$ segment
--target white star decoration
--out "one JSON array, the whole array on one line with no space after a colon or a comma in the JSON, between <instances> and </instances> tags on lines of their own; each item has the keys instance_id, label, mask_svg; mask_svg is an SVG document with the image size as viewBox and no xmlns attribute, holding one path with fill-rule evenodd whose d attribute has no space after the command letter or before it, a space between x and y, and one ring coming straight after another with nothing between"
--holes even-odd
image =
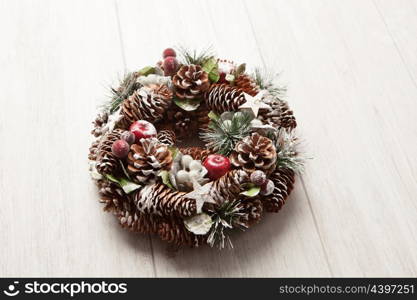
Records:
<instances>
[{"instance_id":1,"label":"white star decoration","mask_svg":"<svg viewBox=\"0 0 417 300\"><path fill-rule=\"evenodd\" d=\"M252 96L246 93L243 93L246 100L246 102L240 106L239 105L239 109L250 109L253 113L256 119L260 108L261 109L270 109L271 107L263 102L262 100L264 96L267 92L266 90L261 90L256 96Z\"/></svg>"},{"instance_id":2,"label":"white star decoration","mask_svg":"<svg viewBox=\"0 0 417 300\"><path fill-rule=\"evenodd\" d=\"M197 214L200 213L205 202L212 203L216 203L212 196L210 194L210 190L212 186L212 183L208 183L202 186L196 181L194 179L193 184L193 186L194 190L184 196L187 198L196 200L196 204Z\"/></svg>"}]
</instances>

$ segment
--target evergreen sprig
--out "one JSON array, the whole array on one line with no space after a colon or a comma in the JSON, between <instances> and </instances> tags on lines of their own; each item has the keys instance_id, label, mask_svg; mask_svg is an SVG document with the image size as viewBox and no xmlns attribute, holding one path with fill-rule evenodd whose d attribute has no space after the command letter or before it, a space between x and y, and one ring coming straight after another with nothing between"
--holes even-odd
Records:
<instances>
[{"instance_id":1,"label":"evergreen sprig","mask_svg":"<svg viewBox=\"0 0 417 300\"><path fill-rule=\"evenodd\" d=\"M118 88L110 87L111 96L110 100L104 108L111 113L112 113L118 110L122 102L132 94L138 87L139 83L136 82L137 77L137 73L133 72L128 72L123 78L120 82Z\"/></svg>"},{"instance_id":2,"label":"evergreen sprig","mask_svg":"<svg viewBox=\"0 0 417 300\"><path fill-rule=\"evenodd\" d=\"M288 168L300 174L304 169L305 162L305 158L299 153L298 149L300 144L299 139L295 136L293 132L289 132L284 129L280 129L275 132L273 137L272 137L275 142L277 153L277 168Z\"/></svg>"},{"instance_id":3,"label":"evergreen sprig","mask_svg":"<svg viewBox=\"0 0 417 300\"><path fill-rule=\"evenodd\" d=\"M252 75L255 80L256 84L260 87L261 90L266 90L271 94L276 97L280 100L282 100L287 90L285 86L277 86L274 82L280 74L273 74L265 70L262 70L258 68L256 68L253 75Z\"/></svg>"},{"instance_id":4,"label":"evergreen sprig","mask_svg":"<svg viewBox=\"0 0 417 300\"><path fill-rule=\"evenodd\" d=\"M210 230L207 241L209 245L213 247L215 244L220 250L226 247L233 248L233 244L227 232L231 229L237 227L241 229L247 228L240 221L244 214L239 206L240 202L238 199L233 201L227 201L223 203L220 207L211 213L213 224Z\"/></svg>"},{"instance_id":5,"label":"evergreen sprig","mask_svg":"<svg viewBox=\"0 0 417 300\"><path fill-rule=\"evenodd\" d=\"M181 58L180 62L183 64L188 65L192 64L201 66L214 57L213 51L212 51L211 47L204 49L199 52L196 50L190 50L184 47L179 47L178 50L179 54Z\"/></svg>"},{"instance_id":6,"label":"evergreen sprig","mask_svg":"<svg viewBox=\"0 0 417 300\"><path fill-rule=\"evenodd\" d=\"M221 118L216 119L212 119L208 129L204 132L200 134L202 140L206 142L208 147L211 148L216 152L223 155L229 155L234 148L237 142L241 140L245 137L249 135L251 130L251 121L253 120L253 116L248 113L237 112L239 113L234 113L232 118L224 120Z\"/></svg>"}]
</instances>

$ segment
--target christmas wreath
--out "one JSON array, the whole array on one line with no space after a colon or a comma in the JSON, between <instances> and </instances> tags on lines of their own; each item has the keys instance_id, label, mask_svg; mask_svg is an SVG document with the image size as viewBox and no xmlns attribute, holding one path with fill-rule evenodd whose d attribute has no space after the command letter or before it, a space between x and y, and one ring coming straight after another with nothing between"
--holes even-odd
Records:
<instances>
[{"instance_id":1,"label":"christmas wreath","mask_svg":"<svg viewBox=\"0 0 417 300\"><path fill-rule=\"evenodd\" d=\"M235 228L245 229L258 222L264 212L279 212L293 188L295 175L303 166L303 161L296 149L298 143L293 131L296 126L296 121L286 101L282 97L285 90L274 83L274 79L257 70L252 73L247 72L245 64L238 65L231 61L218 59L207 51L196 53L181 48L179 59L175 50L168 48L163 53L163 60L152 66L127 74L116 88L111 89L111 97L93 123L95 140L90 149L90 173L99 189L99 194L105 210L113 212L122 226L135 232L155 234L164 240L179 246L186 245L194 247L205 243L221 247L232 246L228 232Z\"/></svg>"}]
</instances>

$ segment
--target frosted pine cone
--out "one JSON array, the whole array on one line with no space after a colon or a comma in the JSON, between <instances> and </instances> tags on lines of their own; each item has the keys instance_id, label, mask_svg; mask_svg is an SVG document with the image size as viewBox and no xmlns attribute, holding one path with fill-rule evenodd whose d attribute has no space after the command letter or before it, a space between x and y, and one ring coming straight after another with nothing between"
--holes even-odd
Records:
<instances>
[{"instance_id":1,"label":"frosted pine cone","mask_svg":"<svg viewBox=\"0 0 417 300\"><path fill-rule=\"evenodd\" d=\"M269 178L273 181L275 186L272 194L268 196L262 197L262 199L266 212L278 212L282 207L284 205L287 198L294 186L295 175L293 170L286 168L278 168L271 174Z\"/></svg>"},{"instance_id":2,"label":"frosted pine cone","mask_svg":"<svg viewBox=\"0 0 417 300\"><path fill-rule=\"evenodd\" d=\"M124 203L127 199L126 195L120 187L120 186L112 182L105 180L99 180L98 183L99 192L100 198L100 202L104 204L104 210L114 212L122 208Z\"/></svg>"},{"instance_id":3,"label":"frosted pine cone","mask_svg":"<svg viewBox=\"0 0 417 300\"><path fill-rule=\"evenodd\" d=\"M192 233L185 228L184 221L182 218L174 217L166 217L160 220L158 234L162 240L166 241L175 245L180 246L186 245L192 247L197 247L205 243L207 237L202 235L196 235Z\"/></svg>"},{"instance_id":4,"label":"frosted pine cone","mask_svg":"<svg viewBox=\"0 0 417 300\"><path fill-rule=\"evenodd\" d=\"M108 113L104 112L105 113L100 113L96 118L94 122L93 121L94 129L90 132L96 137L98 137L102 135L102 130L105 124L107 123L108 119Z\"/></svg>"},{"instance_id":5,"label":"frosted pine cone","mask_svg":"<svg viewBox=\"0 0 417 300\"><path fill-rule=\"evenodd\" d=\"M272 172L275 169L277 157L276 149L273 143L269 138L262 136L257 133L252 133L252 135L245 138L236 144L235 148L231 155L231 161L234 166L238 168L242 168L246 172L250 173L256 170L261 170L268 174Z\"/></svg>"},{"instance_id":6,"label":"frosted pine cone","mask_svg":"<svg viewBox=\"0 0 417 300\"><path fill-rule=\"evenodd\" d=\"M236 87L239 88L249 95L254 96L259 92L259 86L258 86L253 78L246 74L241 74L236 78L235 83L234 81Z\"/></svg>"},{"instance_id":7,"label":"frosted pine cone","mask_svg":"<svg viewBox=\"0 0 417 300\"><path fill-rule=\"evenodd\" d=\"M224 84L213 84L210 88L205 94L205 98L206 104L208 108L218 113L222 113L228 111L237 111L242 104L246 102L243 92L241 89Z\"/></svg>"},{"instance_id":8,"label":"frosted pine cone","mask_svg":"<svg viewBox=\"0 0 417 300\"><path fill-rule=\"evenodd\" d=\"M171 167L173 158L172 154L169 150L167 145L159 142L156 138L150 138L148 139L141 139L138 143L131 146L127 159L128 165L127 171L132 174L137 181L141 183L149 183L155 180L160 171L167 170Z\"/></svg>"},{"instance_id":9,"label":"frosted pine cone","mask_svg":"<svg viewBox=\"0 0 417 300\"><path fill-rule=\"evenodd\" d=\"M190 199L183 197L186 193L173 190L163 184L156 183L154 184L147 185L135 194L134 199L137 209L143 213L160 215L161 216L169 216L174 215L184 217L188 217L196 214L196 202L194 199Z\"/></svg>"},{"instance_id":10,"label":"frosted pine cone","mask_svg":"<svg viewBox=\"0 0 417 300\"><path fill-rule=\"evenodd\" d=\"M248 174L244 171L240 170L232 170L213 182L212 187L210 191L210 194L217 203L221 204L225 201L231 201L237 198L242 190L242 185L249 182L249 178Z\"/></svg>"},{"instance_id":11,"label":"frosted pine cone","mask_svg":"<svg viewBox=\"0 0 417 300\"><path fill-rule=\"evenodd\" d=\"M250 199L242 201L239 205L239 207L240 211L243 215L240 221L241 222L246 226L244 227L249 227L259 222L261 218L263 210L263 206L261 200L257 199Z\"/></svg>"},{"instance_id":12,"label":"frosted pine cone","mask_svg":"<svg viewBox=\"0 0 417 300\"><path fill-rule=\"evenodd\" d=\"M207 72L204 71L201 66L192 64L182 66L178 72L173 76L172 82L175 87L175 92L177 97L181 99L195 99L202 95L205 91L209 88L210 84Z\"/></svg>"},{"instance_id":13,"label":"frosted pine cone","mask_svg":"<svg viewBox=\"0 0 417 300\"><path fill-rule=\"evenodd\" d=\"M182 154L186 155L190 155L194 160L198 160L203 161L207 158L208 155L212 154L212 151L198 147L189 147L185 148L181 148L179 149Z\"/></svg>"},{"instance_id":14,"label":"frosted pine cone","mask_svg":"<svg viewBox=\"0 0 417 300\"><path fill-rule=\"evenodd\" d=\"M176 136L174 131L167 129L159 131L157 137L160 142L167 145L174 145L176 142Z\"/></svg>"},{"instance_id":15,"label":"frosted pine cone","mask_svg":"<svg viewBox=\"0 0 417 300\"><path fill-rule=\"evenodd\" d=\"M159 85L151 88L147 87L143 87L137 90L127 99L123 101L121 113L123 117L120 123L124 128L128 128L134 121L141 120L145 120L152 123L161 120L171 103L172 93L166 85Z\"/></svg>"},{"instance_id":16,"label":"frosted pine cone","mask_svg":"<svg viewBox=\"0 0 417 300\"><path fill-rule=\"evenodd\" d=\"M101 139L98 145L95 153L96 161L96 167L98 172L103 175L108 174L112 174L119 166L118 160L113 154L111 149L114 142L119 139L121 134L124 130L117 129L113 131L106 133Z\"/></svg>"}]
</instances>

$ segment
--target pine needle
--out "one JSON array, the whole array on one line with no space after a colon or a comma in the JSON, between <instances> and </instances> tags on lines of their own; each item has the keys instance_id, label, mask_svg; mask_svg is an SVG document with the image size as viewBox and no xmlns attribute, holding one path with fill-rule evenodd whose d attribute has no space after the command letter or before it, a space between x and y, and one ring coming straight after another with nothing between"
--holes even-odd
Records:
<instances>
[{"instance_id":1,"label":"pine needle","mask_svg":"<svg viewBox=\"0 0 417 300\"><path fill-rule=\"evenodd\" d=\"M255 80L256 84L260 87L261 90L265 90L270 91L268 92L281 100L283 99L287 90L285 86L277 86L274 82L279 76L279 74L273 74L265 70L262 70L258 68L256 68L253 75L252 75Z\"/></svg>"},{"instance_id":2,"label":"pine needle","mask_svg":"<svg viewBox=\"0 0 417 300\"><path fill-rule=\"evenodd\" d=\"M110 101L105 105L105 109L111 113L112 113L118 110L122 102L132 94L138 88L139 84L136 82L137 76L135 72L128 72L123 78L120 82L118 88L110 87L111 96Z\"/></svg>"},{"instance_id":3,"label":"pine needle","mask_svg":"<svg viewBox=\"0 0 417 300\"><path fill-rule=\"evenodd\" d=\"M181 58L180 62L183 64L188 65L192 64L201 66L205 64L208 60L214 57L214 54L211 47L206 48L199 52L196 51L198 50L190 50L184 47L178 47L178 51Z\"/></svg>"},{"instance_id":4,"label":"pine needle","mask_svg":"<svg viewBox=\"0 0 417 300\"><path fill-rule=\"evenodd\" d=\"M250 134L251 126L251 122L253 118L250 114L246 113L238 113L240 115L234 114L231 120L224 120L220 119L216 120L212 120L210 124L208 129L204 132L200 134L201 139L206 142L208 147L212 149L218 153L224 155L229 155L235 147L236 143L244 138Z\"/></svg>"},{"instance_id":5,"label":"pine needle","mask_svg":"<svg viewBox=\"0 0 417 300\"><path fill-rule=\"evenodd\" d=\"M291 169L297 173L301 173L304 169L305 162L306 158L303 157L298 150L299 144L300 144L299 139L295 136L293 132L289 132L284 129L278 129L274 134L272 138L275 142L277 153L277 168L286 168Z\"/></svg>"}]
</instances>

